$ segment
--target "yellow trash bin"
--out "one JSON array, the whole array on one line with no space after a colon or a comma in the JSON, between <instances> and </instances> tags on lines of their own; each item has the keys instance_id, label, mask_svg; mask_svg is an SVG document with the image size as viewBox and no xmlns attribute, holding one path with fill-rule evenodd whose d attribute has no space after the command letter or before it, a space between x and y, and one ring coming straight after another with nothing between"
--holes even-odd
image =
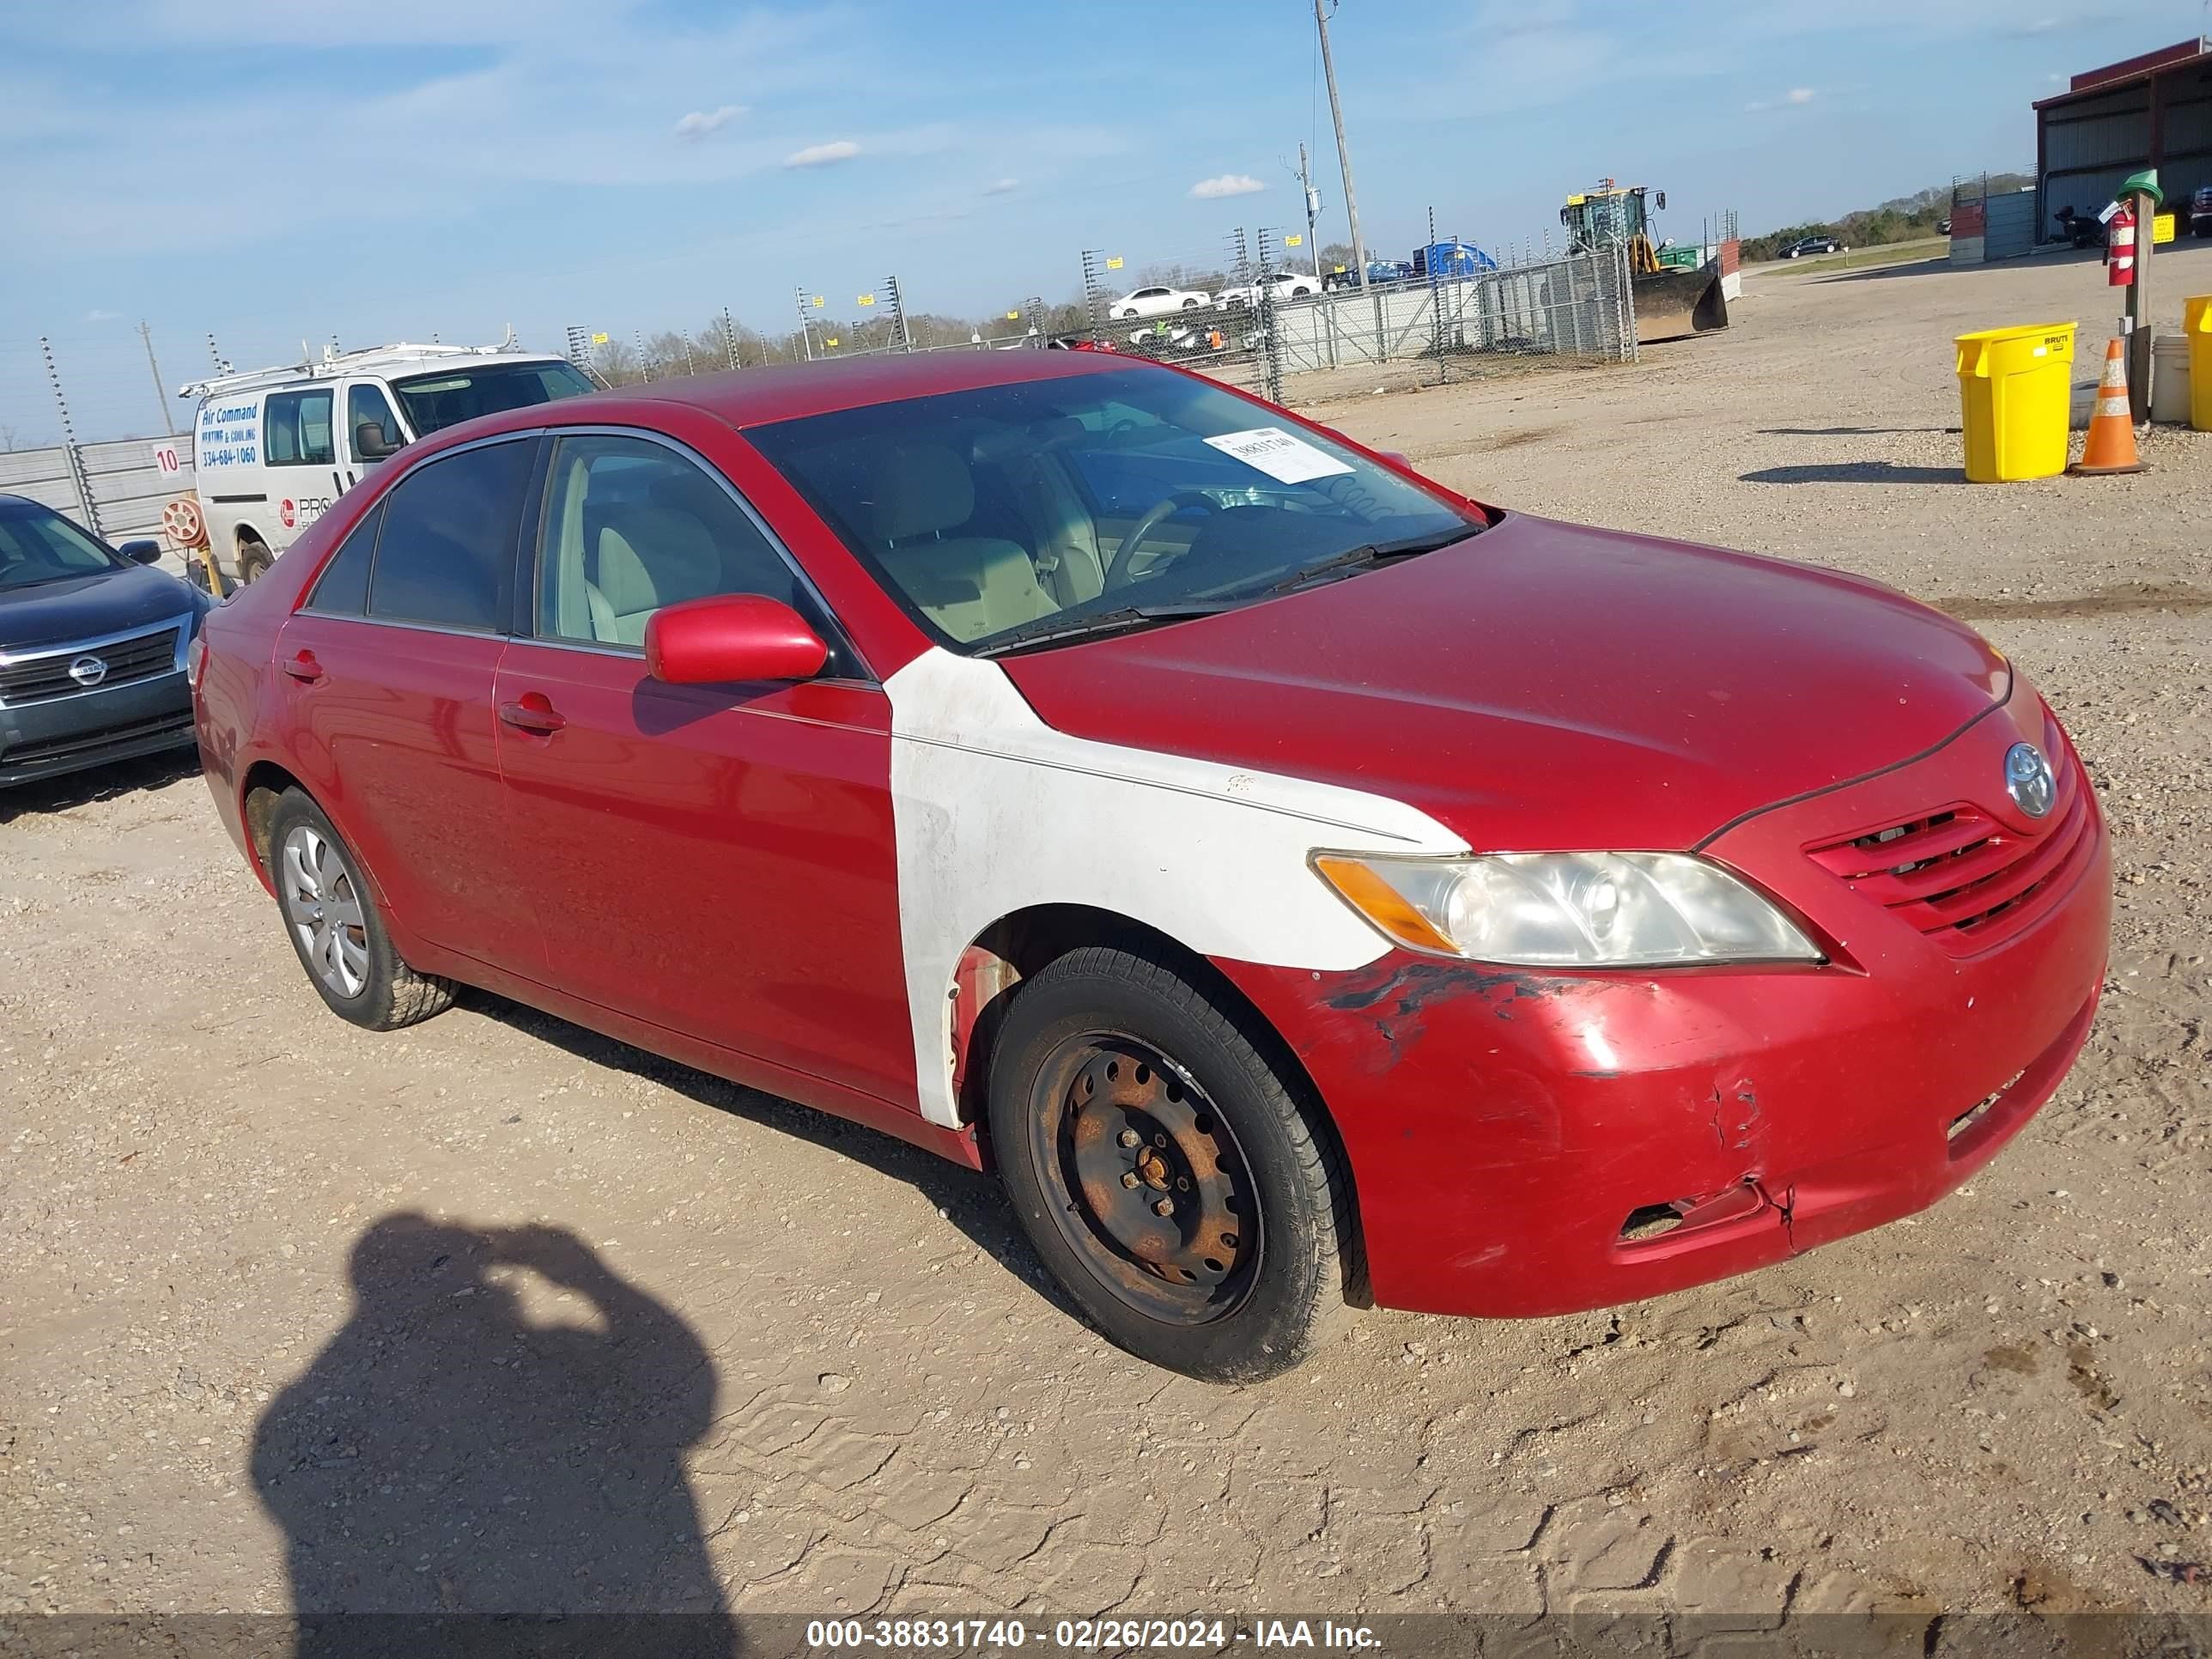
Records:
<instances>
[{"instance_id":1,"label":"yellow trash bin","mask_svg":"<svg viewBox=\"0 0 2212 1659\"><path fill-rule=\"evenodd\" d=\"M1966 476L1970 482L1986 483L2049 477L2063 473L2068 461L2071 382L2075 324L2064 323L1978 331L1957 337L1957 369L1962 400Z\"/></svg>"},{"instance_id":2,"label":"yellow trash bin","mask_svg":"<svg viewBox=\"0 0 2212 1659\"><path fill-rule=\"evenodd\" d=\"M2212 295L2185 299L2184 322L2187 347L2191 396L2190 425L2197 431L2212 431Z\"/></svg>"}]
</instances>

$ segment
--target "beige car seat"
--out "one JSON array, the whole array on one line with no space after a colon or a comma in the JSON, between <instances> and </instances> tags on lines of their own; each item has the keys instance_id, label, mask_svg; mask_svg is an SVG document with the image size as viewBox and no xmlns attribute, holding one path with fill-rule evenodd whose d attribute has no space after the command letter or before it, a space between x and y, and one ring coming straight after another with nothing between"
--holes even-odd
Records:
<instances>
[{"instance_id":1,"label":"beige car seat","mask_svg":"<svg viewBox=\"0 0 2212 1659\"><path fill-rule=\"evenodd\" d=\"M869 458L871 476L865 519L877 556L893 580L938 626L957 641L974 640L1054 612L1060 605L1040 586L1035 565L1021 545L1004 538L942 534L969 521L975 507L974 481L965 460L945 444L918 443L880 450Z\"/></svg>"},{"instance_id":2,"label":"beige car seat","mask_svg":"<svg viewBox=\"0 0 2212 1659\"><path fill-rule=\"evenodd\" d=\"M722 592L724 588L722 562L705 523L682 509L646 506L628 506L609 509L599 532L596 563L586 586L592 639L641 646L647 618L663 606Z\"/></svg>"}]
</instances>

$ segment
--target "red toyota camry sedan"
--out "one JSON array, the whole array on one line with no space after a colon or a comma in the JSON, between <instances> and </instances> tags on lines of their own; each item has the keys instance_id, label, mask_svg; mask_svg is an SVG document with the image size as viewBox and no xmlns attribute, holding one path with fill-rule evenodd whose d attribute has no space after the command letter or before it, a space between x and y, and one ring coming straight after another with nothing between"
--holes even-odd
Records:
<instances>
[{"instance_id":1,"label":"red toyota camry sedan","mask_svg":"<svg viewBox=\"0 0 2212 1659\"><path fill-rule=\"evenodd\" d=\"M434 1014L465 982L1000 1173L1035 1249L1102 1330L1139 1356L1205 1378L1256 1378L1297 1363L1347 1299L1473 1316L1547 1315L1644 1297L1764 1265L1933 1204L1992 1157L2056 1090L2089 1030L2108 947L2109 849L2093 791L2063 729L2027 680L1973 631L1883 586L1822 569L1547 520L1470 501L1328 430L1193 374L1099 353L950 355L721 375L512 411L442 432L386 462L207 625L193 665L200 744L216 803L330 1009L374 1030Z\"/></svg>"}]
</instances>

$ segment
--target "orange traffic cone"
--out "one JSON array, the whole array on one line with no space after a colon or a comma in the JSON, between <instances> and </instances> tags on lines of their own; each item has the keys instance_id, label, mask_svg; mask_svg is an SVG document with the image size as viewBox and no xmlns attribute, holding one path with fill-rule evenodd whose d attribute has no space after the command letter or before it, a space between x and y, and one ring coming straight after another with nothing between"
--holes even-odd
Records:
<instances>
[{"instance_id":1,"label":"orange traffic cone","mask_svg":"<svg viewBox=\"0 0 2212 1659\"><path fill-rule=\"evenodd\" d=\"M2137 473L2145 470L2139 459L2130 409L2124 339L2115 336L2110 342L2081 459L2068 469L2071 474L2098 476Z\"/></svg>"}]
</instances>

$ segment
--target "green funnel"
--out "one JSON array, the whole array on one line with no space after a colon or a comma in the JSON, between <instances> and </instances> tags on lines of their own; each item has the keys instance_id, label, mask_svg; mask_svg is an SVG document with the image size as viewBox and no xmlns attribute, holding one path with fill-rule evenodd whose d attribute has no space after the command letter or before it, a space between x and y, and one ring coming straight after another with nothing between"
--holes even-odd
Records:
<instances>
[{"instance_id":1,"label":"green funnel","mask_svg":"<svg viewBox=\"0 0 2212 1659\"><path fill-rule=\"evenodd\" d=\"M2152 199L2154 210L2162 205L2164 198L2158 179L2158 170L2153 167L2135 173L2122 184L2118 194L2124 198L2135 192L2147 193Z\"/></svg>"}]
</instances>

